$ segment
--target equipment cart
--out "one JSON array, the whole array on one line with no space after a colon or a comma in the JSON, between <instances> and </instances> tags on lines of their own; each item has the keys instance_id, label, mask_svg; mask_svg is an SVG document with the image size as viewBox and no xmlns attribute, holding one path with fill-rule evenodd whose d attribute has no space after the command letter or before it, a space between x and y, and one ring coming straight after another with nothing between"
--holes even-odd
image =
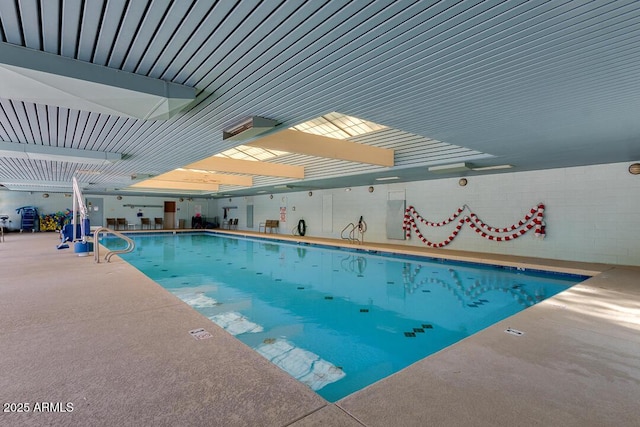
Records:
<instances>
[{"instance_id":1,"label":"equipment cart","mask_svg":"<svg viewBox=\"0 0 640 427\"><path fill-rule=\"evenodd\" d=\"M30 230L34 233L36 230L38 217L37 208L32 206L24 206L16 209L16 213L21 214L21 220L20 233L24 230Z\"/></svg>"}]
</instances>

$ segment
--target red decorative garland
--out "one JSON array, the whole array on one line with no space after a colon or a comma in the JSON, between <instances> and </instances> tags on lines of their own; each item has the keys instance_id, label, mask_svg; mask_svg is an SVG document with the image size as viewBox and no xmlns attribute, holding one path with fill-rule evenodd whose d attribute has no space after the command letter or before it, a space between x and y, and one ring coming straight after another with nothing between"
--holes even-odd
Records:
<instances>
[{"instance_id":1,"label":"red decorative garland","mask_svg":"<svg viewBox=\"0 0 640 427\"><path fill-rule=\"evenodd\" d=\"M413 206L406 209L403 222L403 230L405 230L407 239L411 238L411 230L412 228L420 240L429 247L443 247L451 243L460 231L464 223L468 224L470 228L483 237L493 241L507 241L515 239L523 235L530 230L535 227L535 233L536 237L544 238L545 234L544 213L545 205L541 203L531 209L519 222L508 227L500 228L491 227L487 225L482 221L472 212L467 216L460 218L454 230L450 236L442 242L434 243L425 238L420 231L416 223L417 220L426 225L432 227L439 227L447 224L457 219L467 206L465 205L457 209L452 216L445 220L437 223L431 222L426 220L419 215ZM513 231L517 231L509 235L499 236L490 233L508 233Z\"/></svg>"}]
</instances>

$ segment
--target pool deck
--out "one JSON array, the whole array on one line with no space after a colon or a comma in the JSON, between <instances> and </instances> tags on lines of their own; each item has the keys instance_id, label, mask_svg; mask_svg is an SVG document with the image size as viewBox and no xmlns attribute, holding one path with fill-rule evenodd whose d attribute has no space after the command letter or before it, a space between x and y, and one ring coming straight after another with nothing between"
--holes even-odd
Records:
<instances>
[{"instance_id":1,"label":"pool deck","mask_svg":"<svg viewBox=\"0 0 640 427\"><path fill-rule=\"evenodd\" d=\"M59 239L55 233L9 233L0 245L2 264L0 286L0 395L4 410L16 408L7 403L29 403L30 413L0 413L0 425L15 426L362 426L638 426L640 410L640 268L555 261L385 245L364 245L360 248L407 253L585 274L593 277L335 403L327 402L116 256L108 263L95 264L92 256L79 258L72 249L55 250ZM261 234L261 238L296 239L311 243L342 245L343 241ZM73 412L43 411L41 402L62 403L51 408L73 404ZM203 327L211 336L198 341L188 332ZM518 337L504 332L509 327L525 332ZM255 232L229 232L257 236Z\"/></svg>"}]
</instances>

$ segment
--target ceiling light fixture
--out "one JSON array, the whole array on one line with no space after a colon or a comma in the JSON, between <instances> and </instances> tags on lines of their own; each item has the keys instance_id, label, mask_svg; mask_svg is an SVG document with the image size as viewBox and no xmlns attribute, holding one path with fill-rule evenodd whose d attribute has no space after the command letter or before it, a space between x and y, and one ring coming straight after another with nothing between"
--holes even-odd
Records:
<instances>
[{"instance_id":1,"label":"ceiling light fixture","mask_svg":"<svg viewBox=\"0 0 640 427\"><path fill-rule=\"evenodd\" d=\"M113 163L122 159L122 154L106 152L86 150L30 144L14 143L10 142L0 141L0 156L33 160L55 161L75 163L104 165Z\"/></svg>"},{"instance_id":2,"label":"ceiling light fixture","mask_svg":"<svg viewBox=\"0 0 640 427\"><path fill-rule=\"evenodd\" d=\"M480 167L472 167L471 170L476 171L486 171L493 170L508 169L514 167L511 165L505 164L503 165L499 165Z\"/></svg>"},{"instance_id":3,"label":"ceiling light fixture","mask_svg":"<svg viewBox=\"0 0 640 427\"><path fill-rule=\"evenodd\" d=\"M470 169L466 163L463 162L461 163L448 164L444 165L432 166L428 168L428 172L441 173L450 173L466 171Z\"/></svg>"},{"instance_id":4,"label":"ceiling light fixture","mask_svg":"<svg viewBox=\"0 0 640 427\"><path fill-rule=\"evenodd\" d=\"M380 181L395 180L399 179L400 178L396 176L392 176L390 177L384 177L376 178L376 181Z\"/></svg>"},{"instance_id":5,"label":"ceiling light fixture","mask_svg":"<svg viewBox=\"0 0 640 427\"><path fill-rule=\"evenodd\" d=\"M628 169L630 174L636 175L640 174L640 163L633 163L635 164L631 164Z\"/></svg>"}]
</instances>

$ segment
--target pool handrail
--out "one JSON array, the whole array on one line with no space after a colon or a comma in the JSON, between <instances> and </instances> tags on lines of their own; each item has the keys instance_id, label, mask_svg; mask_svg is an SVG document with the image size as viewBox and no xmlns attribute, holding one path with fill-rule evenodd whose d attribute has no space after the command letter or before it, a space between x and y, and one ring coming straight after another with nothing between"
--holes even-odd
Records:
<instances>
[{"instance_id":1,"label":"pool handrail","mask_svg":"<svg viewBox=\"0 0 640 427\"><path fill-rule=\"evenodd\" d=\"M366 224L361 218L358 224L355 224L352 222L346 225L341 232L341 237L343 240L347 240L352 243L364 244L364 234L366 230ZM348 236L345 237L345 231L349 230Z\"/></svg>"},{"instance_id":2,"label":"pool handrail","mask_svg":"<svg viewBox=\"0 0 640 427\"><path fill-rule=\"evenodd\" d=\"M351 243L355 243L362 244L364 240L359 226L353 223L350 223L345 226L341 232L341 239L347 240ZM349 230L348 236L345 237L344 232ZM357 236L361 235L362 239Z\"/></svg>"},{"instance_id":3,"label":"pool handrail","mask_svg":"<svg viewBox=\"0 0 640 427\"><path fill-rule=\"evenodd\" d=\"M100 263L99 246L100 248L99 239L99 233L110 233L115 235L121 238L127 242L127 247L123 249L113 250L109 250L105 255L105 261L110 262L110 257L116 254L128 253L133 251L135 247L135 243L132 239L125 235L119 232L109 228L105 227L98 227L94 232L94 260L96 263Z\"/></svg>"}]
</instances>

